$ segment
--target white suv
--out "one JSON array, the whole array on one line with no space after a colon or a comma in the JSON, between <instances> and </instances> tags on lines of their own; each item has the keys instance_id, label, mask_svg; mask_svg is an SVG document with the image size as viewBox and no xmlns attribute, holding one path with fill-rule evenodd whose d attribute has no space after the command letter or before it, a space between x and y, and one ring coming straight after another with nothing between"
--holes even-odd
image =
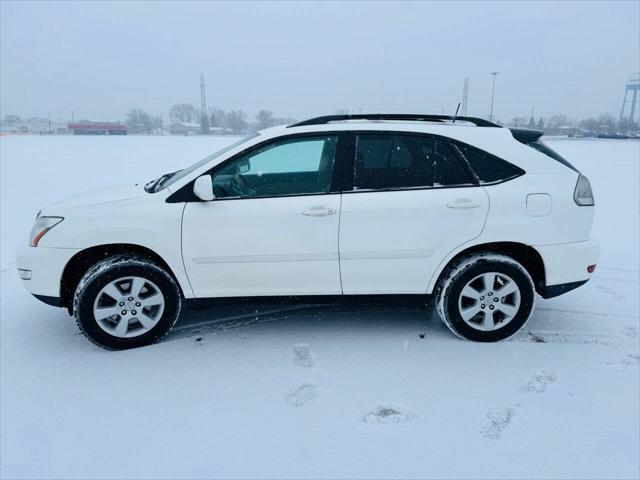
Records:
<instances>
[{"instance_id":1,"label":"white suv","mask_svg":"<svg viewBox=\"0 0 640 480\"><path fill-rule=\"evenodd\" d=\"M541 131L507 129L478 118L392 114L326 116L258 132L178 172L168 173L144 185L134 184L92 191L61 201L39 212L28 243L17 252L17 267L25 286L35 297L51 305L66 307L76 318L80 329L92 342L109 349L131 348L159 341L173 326L185 301L206 298L261 296L340 296L397 294L434 295L439 315L453 332L466 339L492 342L510 337L524 325L532 313L536 292L547 299L584 284L594 271L600 248L590 237L595 203L587 178L539 140Z\"/></svg>"}]
</instances>

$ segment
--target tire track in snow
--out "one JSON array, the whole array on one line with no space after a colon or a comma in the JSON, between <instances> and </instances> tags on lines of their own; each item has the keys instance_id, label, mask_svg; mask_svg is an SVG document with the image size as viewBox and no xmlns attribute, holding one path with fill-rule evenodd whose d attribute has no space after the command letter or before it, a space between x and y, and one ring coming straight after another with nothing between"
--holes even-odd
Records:
<instances>
[{"instance_id":1,"label":"tire track in snow","mask_svg":"<svg viewBox=\"0 0 640 480\"><path fill-rule=\"evenodd\" d=\"M638 335L628 334L623 331L621 335L590 334L541 331L532 331L530 330L508 340L508 342L527 343L573 344L580 345L621 346L629 345L634 343L634 338Z\"/></svg>"},{"instance_id":2,"label":"tire track in snow","mask_svg":"<svg viewBox=\"0 0 640 480\"><path fill-rule=\"evenodd\" d=\"M604 317L617 318L634 319L638 319L639 317L634 315L624 314L618 314L603 312L596 312L584 310L565 309L557 308L549 308L539 307L534 310L534 312L554 312L566 314L571 314L584 315L594 317Z\"/></svg>"}]
</instances>

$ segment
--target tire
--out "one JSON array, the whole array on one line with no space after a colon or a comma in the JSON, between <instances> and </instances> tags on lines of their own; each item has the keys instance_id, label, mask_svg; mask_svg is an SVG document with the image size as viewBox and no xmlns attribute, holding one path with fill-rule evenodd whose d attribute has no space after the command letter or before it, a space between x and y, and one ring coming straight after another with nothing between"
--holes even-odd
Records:
<instances>
[{"instance_id":1,"label":"tire","mask_svg":"<svg viewBox=\"0 0 640 480\"><path fill-rule=\"evenodd\" d=\"M436 293L436 307L439 315L447 327L460 338L482 342L494 342L509 338L524 326L532 314L535 302L535 288L531 277L525 268L512 258L502 255L490 253L479 253L462 259L449 268L438 286Z\"/></svg>"},{"instance_id":2,"label":"tire","mask_svg":"<svg viewBox=\"0 0 640 480\"><path fill-rule=\"evenodd\" d=\"M178 319L182 303L182 297L180 289L172 275L151 261L141 258L119 255L106 258L89 269L81 279L74 295L73 310L79 330L93 343L103 348L111 350L119 350L139 347L156 343L166 336Z\"/></svg>"}]
</instances>

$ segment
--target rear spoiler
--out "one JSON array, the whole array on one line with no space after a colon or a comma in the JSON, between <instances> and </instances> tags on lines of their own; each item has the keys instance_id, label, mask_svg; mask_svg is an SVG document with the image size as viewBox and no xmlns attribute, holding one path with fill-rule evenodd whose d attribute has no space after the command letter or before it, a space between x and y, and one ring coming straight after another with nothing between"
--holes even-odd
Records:
<instances>
[{"instance_id":1,"label":"rear spoiler","mask_svg":"<svg viewBox=\"0 0 640 480\"><path fill-rule=\"evenodd\" d=\"M544 134L544 132L539 130L519 128L510 128L511 133L516 140L526 145L535 142L541 138Z\"/></svg>"}]
</instances>

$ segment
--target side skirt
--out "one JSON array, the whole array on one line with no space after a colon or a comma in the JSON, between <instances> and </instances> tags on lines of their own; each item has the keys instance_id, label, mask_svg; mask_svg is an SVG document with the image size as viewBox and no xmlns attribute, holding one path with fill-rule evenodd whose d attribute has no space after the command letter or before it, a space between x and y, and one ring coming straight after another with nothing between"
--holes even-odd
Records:
<instances>
[{"instance_id":1,"label":"side skirt","mask_svg":"<svg viewBox=\"0 0 640 480\"><path fill-rule=\"evenodd\" d=\"M400 305L423 306L430 302L430 295L408 295L322 295L300 296L271 296L249 297L226 297L191 299L185 299L185 306L189 309L204 309L224 305L233 305L285 307L289 306L304 305L343 306L347 305L362 306L383 306Z\"/></svg>"}]
</instances>

